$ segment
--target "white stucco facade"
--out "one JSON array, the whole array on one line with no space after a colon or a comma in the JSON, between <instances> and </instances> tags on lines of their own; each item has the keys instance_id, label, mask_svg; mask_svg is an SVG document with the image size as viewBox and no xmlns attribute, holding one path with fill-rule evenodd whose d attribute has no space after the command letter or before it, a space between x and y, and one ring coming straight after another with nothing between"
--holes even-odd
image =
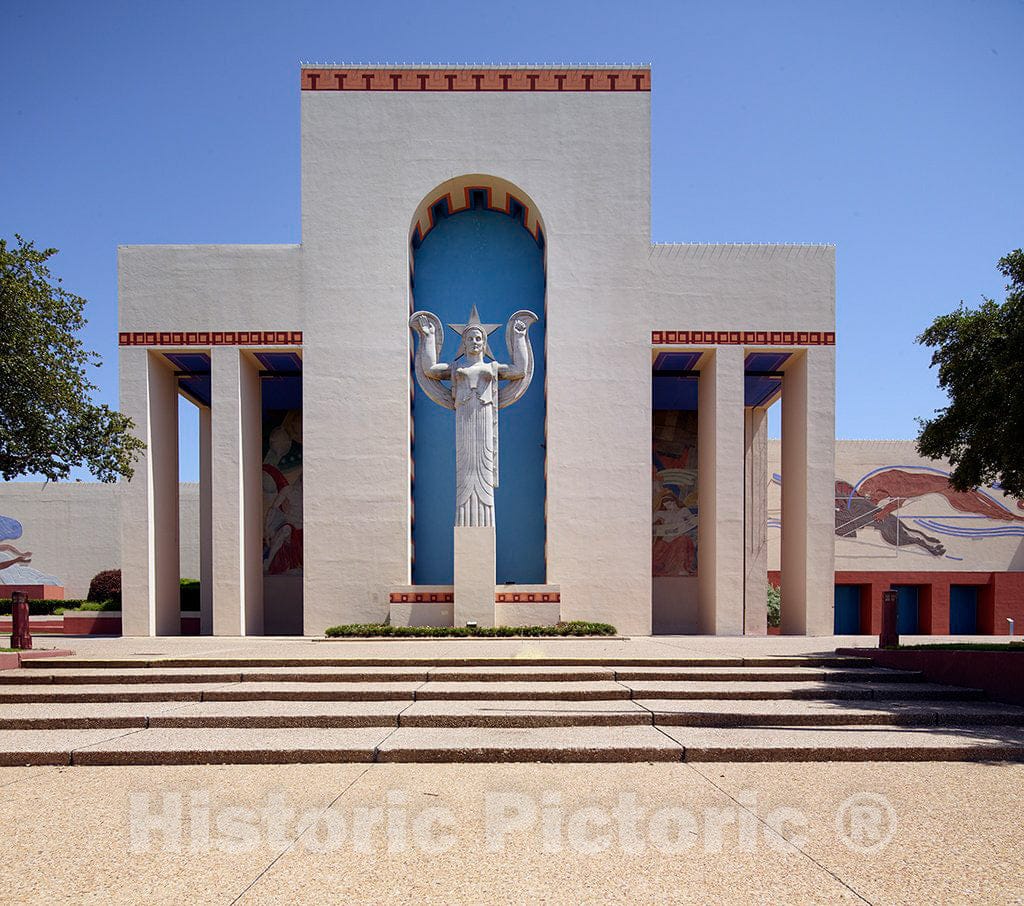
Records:
<instances>
[{"instance_id":1,"label":"white stucco facade","mask_svg":"<svg viewBox=\"0 0 1024 906\"><path fill-rule=\"evenodd\" d=\"M752 351L784 351L787 471L798 477L787 497L787 632L831 632L835 251L829 246L655 245L650 242L650 70L516 70L500 89L498 70L325 70L302 72L302 243L294 246L124 246L119 251L122 410L134 419L149 447L135 479L124 488L121 528L125 634L143 635L174 630L172 588L183 567L177 561L176 369L167 354L207 355L211 394L202 480L213 513L200 558L208 562L212 632L228 635L266 632L261 575L259 354L291 352L301 360L304 509L302 518L301 629L310 636L336 624L388 619L393 588L410 586L410 235L425 204L449 191L455 209L464 176L500 195L508 187L528 209L524 224L543 223L546 271L546 395L546 581L558 588L561 618L605 621L632 635L651 633L655 599L651 527L652 357L660 350L696 352L700 384L700 542L704 567L697 582L679 581L661 597L662 623L722 635L764 631L747 596L744 560L758 562L747 531L751 481L743 364ZM372 90L324 89L339 74Z\"/></svg>"}]
</instances>

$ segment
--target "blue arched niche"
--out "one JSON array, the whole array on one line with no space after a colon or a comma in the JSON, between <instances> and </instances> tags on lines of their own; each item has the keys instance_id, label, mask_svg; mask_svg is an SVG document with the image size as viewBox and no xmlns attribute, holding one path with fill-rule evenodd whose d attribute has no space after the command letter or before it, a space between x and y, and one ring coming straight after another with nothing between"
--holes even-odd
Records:
<instances>
[{"instance_id":1,"label":"blue arched niche","mask_svg":"<svg viewBox=\"0 0 1024 906\"><path fill-rule=\"evenodd\" d=\"M414 233L412 283L414 308L435 312L446 327L442 359L450 363L460 339L447 325L465 323L475 303L482 322L503 325L490 336L491 349L498 361L509 362L503 332L509 316L518 309L532 309L541 319L530 330L536 364L532 385L520 401L499 411L499 486L496 493L497 550L496 583L543 584L546 580L545 553L545 286L543 232L538 230L536 238L524 225L524 210L513 202L508 213L488 209L489 193L470 192L468 209L449 214L445 201L430 209L433 226L422 240ZM412 411L414 424L413 537L413 583L418 585L451 584L453 580L453 536L455 481L454 415L414 389Z\"/></svg>"}]
</instances>

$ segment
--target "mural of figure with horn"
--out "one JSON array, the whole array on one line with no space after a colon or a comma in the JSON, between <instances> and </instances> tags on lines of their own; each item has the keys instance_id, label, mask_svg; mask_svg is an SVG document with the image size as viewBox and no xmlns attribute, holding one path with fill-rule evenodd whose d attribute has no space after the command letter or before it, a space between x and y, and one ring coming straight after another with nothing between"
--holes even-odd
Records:
<instances>
[{"instance_id":1,"label":"mural of figure with horn","mask_svg":"<svg viewBox=\"0 0 1024 906\"><path fill-rule=\"evenodd\" d=\"M501 325L481 323L475 304L466 323L448 325L462 338L455 357L451 364L439 362L443 343L443 328L438 317L431 312L417 311L410 317L410 326L420 337L413 365L419 386L432 401L456 412L456 526L495 526L494 491L499 482L498 410L514 403L524 395L530 384L534 370L534 357L528 334L529 329L539 318L529 310L519 310L510 317L506 327L506 344L512 360L508 365L495 362L487 337Z\"/></svg>"}]
</instances>

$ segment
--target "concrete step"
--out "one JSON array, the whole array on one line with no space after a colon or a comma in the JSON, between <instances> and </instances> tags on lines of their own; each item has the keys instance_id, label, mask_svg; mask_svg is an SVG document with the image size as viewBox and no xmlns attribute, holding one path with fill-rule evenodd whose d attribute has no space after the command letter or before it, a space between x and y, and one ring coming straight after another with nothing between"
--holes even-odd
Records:
<instances>
[{"instance_id":1,"label":"concrete step","mask_svg":"<svg viewBox=\"0 0 1024 906\"><path fill-rule=\"evenodd\" d=\"M58 702L258 701L285 700L295 701L478 700L547 700L567 702L589 700L652 699L727 700L733 699L770 700L792 699L933 700L973 700L983 696L979 690L911 682L883 683L823 682L814 680L753 682L738 679L728 682L665 680L661 681L529 682L270 682L106 684L11 684L0 687L0 705Z\"/></svg>"},{"instance_id":2,"label":"concrete step","mask_svg":"<svg viewBox=\"0 0 1024 906\"><path fill-rule=\"evenodd\" d=\"M156 658L95 658L77 657L49 658L25 663L25 669L150 669L189 668L204 669L225 668L240 672L247 669L297 668L366 668L371 667L410 668L471 667L563 667L567 668L666 667L760 667L773 666L796 667L837 667L849 669L873 666L870 658L858 656L814 655L806 656L687 658L642 658L620 657L577 658L561 657L505 657L361 658L357 657L287 658L226 658L222 657Z\"/></svg>"},{"instance_id":3,"label":"concrete step","mask_svg":"<svg viewBox=\"0 0 1024 906\"><path fill-rule=\"evenodd\" d=\"M736 680L767 682L827 681L832 682L911 682L920 679L920 672L865 668L847 669L812 667L748 666L706 667L540 667L525 665L516 667L431 667L409 668L377 667L276 667L256 669L246 668L238 672L203 668L65 668L57 671L21 670L0 673L0 693L7 686L24 685L166 684L262 682L266 683L421 682L534 682L553 683L651 680L729 682Z\"/></svg>"},{"instance_id":4,"label":"concrete step","mask_svg":"<svg viewBox=\"0 0 1024 906\"><path fill-rule=\"evenodd\" d=\"M398 700L379 701L279 700L30 703L0 705L0 730L133 728L156 727L195 728L323 728L386 726L433 728L484 727L507 728L640 725L722 727L784 727L840 725L915 726L973 725L978 726L1024 726L1024 708L985 702L834 700L747 700L629 699L568 701L519 699L496 700Z\"/></svg>"},{"instance_id":5,"label":"concrete step","mask_svg":"<svg viewBox=\"0 0 1024 906\"><path fill-rule=\"evenodd\" d=\"M712 682L646 681L623 681L633 699L656 699L727 700L731 699L772 700L828 699L873 700L976 700L984 697L981 690L926 683L837 683L813 681L790 682L786 681L762 682L735 681L718 683Z\"/></svg>"},{"instance_id":6,"label":"concrete step","mask_svg":"<svg viewBox=\"0 0 1024 906\"><path fill-rule=\"evenodd\" d=\"M404 727L213 729L154 728L138 730L46 730L0 731L0 763L7 765L33 764L136 765L374 761L386 762L659 761L919 761L1024 760L1024 727L952 727L928 730L905 728L880 729L851 726L799 728L730 728L623 726L613 728L586 726L535 728L434 728Z\"/></svg>"},{"instance_id":7,"label":"concrete step","mask_svg":"<svg viewBox=\"0 0 1024 906\"><path fill-rule=\"evenodd\" d=\"M151 715L170 708L182 707L182 702L126 702L103 703L85 702L49 703L5 704L0 705L0 730L83 729L125 729L146 727Z\"/></svg>"},{"instance_id":8,"label":"concrete step","mask_svg":"<svg viewBox=\"0 0 1024 906\"><path fill-rule=\"evenodd\" d=\"M135 670L71 669L45 673L39 670L16 670L0 673L0 694L9 686L40 685L56 685L169 684L183 685L193 683L219 684L239 682L242 676L240 672L201 670L155 670L143 668Z\"/></svg>"},{"instance_id":9,"label":"concrete step","mask_svg":"<svg viewBox=\"0 0 1024 906\"><path fill-rule=\"evenodd\" d=\"M740 728L666 727L659 730L678 742L685 750L685 761L941 761L1024 760L1024 727L983 727L973 726L936 728L931 730L904 728L875 729L856 726L837 726L825 728Z\"/></svg>"},{"instance_id":10,"label":"concrete step","mask_svg":"<svg viewBox=\"0 0 1024 906\"><path fill-rule=\"evenodd\" d=\"M418 682L244 682L213 689L203 694L203 701L233 702L238 701L364 701L413 700L415 692L425 684Z\"/></svg>"},{"instance_id":11,"label":"concrete step","mask_svg":"<svg viewBox=\"0 0 1024 906\"><path fill-rule=\"evenodd\" d=\"M402 727L437 728L481 727L508 728L591 726L615 727L653 724L651 712L628 699L559 701L555 700L510 700L418 700L400 713L398 724Z\"/></svg>"},{"instance_id":12,"label":"concrete step","mask_svg":"<svg viewBox=\"0 0 1024 906\"><path fill-rule=\"evenodd\" d=\"M505 666L434 667L429 670L428 682L472 682L476 683L499 682L538 682L549 683L614 681L615 677L615 667L548 667L525 664L514 666Z\"/></svg>"},{"instance_id":13,"label":"concrete step","mask_svg":"<svg viewBox=\"0 0 1024 906\"><path fill-rule=\"evenodd\" d=\"M298 729L182 729L161 727L149 729L74 749L70 762L77 765L166 765L373 762L378 747L394 729L390 727L366 727L323 729L308 728Z\"/></svg>"},{"instance_id":14,"label":"concrete step","mask_svg":"<svg viewBox=\"0 0 1024 906\"><path fill-rule=\"evenodd\" d=\"M203 668L142 668L67 668L50 672L19 670L0 673L0 693L7 685L84 685L100 683L107 684L194 683L281 682L424 682L429 678L430 668L346 667L267 668L255 670L228 671Z\"/></svg>"},{"instance_id":15,"label":"concrete step","mask_svg":"<svg viewBox=\"0 0 1024 906\"><path fill-rule=\"evenodd\" d=\"M683 753L680 745L651 726L617 727L612 735L603 727L508 729L407 729L375 728L324 729L216 729L199 731L169 728L154 728L94 741L73 730L61 736L61 731L27 731L21 735L47 737L36 742L39 751L29 753L38 759L32 763L69 763L87 765L142 764L191 764L386 761L416 762L463 761L511 762L516 761L679 761Z\"/></svg>"},{"instance_id":16,"label":"concrete step","mask_svg":"<svg viewBox=\"0 0 1024 906\"><path fill-rule=\"evenodd\" d=\"M116 684L77 685L67 684L8 686L0 688L0 706L7 704L57 702L109 702L292 700L301 701L354 701L411 700L420 683L275 683L249 683L234 682L225 684L176 684L164 683L120 685Z\"/></svg>"},{"instance_id":17,"label":"concrete step","mask_svg":"<svg viewBox=\"0 0 1024 906\"><path fill-rule=\"evenodd\" d=\"M155 728L305 728L398 727L399 715L414 704L408 700L362 701L319 701L263 700L259 701L210 701L180 706L153 714L149 719L149 726Z\"/></svg>"},{"instance_id":18,"label":"concrete step","mask_svg":"<svg viewBox=\"0 0 1024 906\"><path fill-rule=\"evenodd\" d=\"M204 692L223 687L219 684L179 683L158 683L133 686L97 683L93 685L60 685L48 684L8 685L0 687L0 705L9 704L55 702L111 702L200 701Z\"/></svg>"},{"instance_id":19,"label":"concrete step","mask_svg":"<svg viewBox=\"0 0 1024 906\"><path fill-rule=\"evenodd\" d=\"M526 728L468 728L446 729L410 727L400 728L386 738L379 747L376 760L382 762L629 762L681 761L683 753L682 747L668 736L651 726L632 726L616 727L610 733L607 727L580 727Z\"/></svg>"},{"instance_id":20,"label":"concrete step","mask_svg":"<svg viewBox=\"0 0 1024 906\"><path fill-rule=\"evenodd\" d=\"M137 730L46 730L0 731L0 765L53 764L123 765L224 764L373 761L377 747L394 729L390 727L363 727L340 729L209 729L205 730L162 728Z\"/></svg>"},{"instance_id":21,"label":"concrete step","mask_svg":"<svg viewBox=\"0 0 1024 906\"><path fill-rule=\"evenodd\" d=\"M374 663L365 660L253 662L208 659L110 662L109 668L75 658L0 675L0 764L169 764L367 761L919 760L1024 759L1024 709L982 701L981 691L926 683L914 672L881 670L842 658L788 658L677 660L608 659L599 663L549 658L550 663L480 658Z\"/></svg>"},{"instance_id":22,"label":"concrete step","mask_svg":"<svg viewBox=\"0 0 1024 906\"><path fill-rule=\"evenodd\" d=\"M427 682L416 690L416 700L474 700L478 699L497 700L549 700L568 701L630 699L630 691L623 685L610 680L587 682Z\"/></svg>"},{"instance_id":23,"label":"concrete step","mask_svg":"<svg viewBox=\"0 0 1024 906\"><path fill-rule=\"evenodd\" d=\"M758 682L800 682L804 681L874 683L918 682L923 675L918 671L858 668L853 670L827 667L742 666L738 667L705 668L695 667L664 667L618 668L614 670L614 677L618 682L643 681L730 682L735 681Z\"/></svg>"},{"instance_id":24,"label":"concrete step","mask_svg":"<svg viewBox=\"0 0 1024 906\"><path fill-rule=\"evenodd\" d=\"M815 700L734 700L712 701L672 699L666 700L637 699L632 703L650 712L655 726L734 727L862 726L921 726L930 727L951 725L980 726L1024 726L1024 708L988 702L933 701Z\"/></svg>"},{"instance_id":25,"label":"concrete step","mask_svg":"<svg viewBox=\"0 0 1024 906\"><path fill-rule=\"evenodd\" d=\"M46 729L42 730L0 730L0 766L39 765L70 765L74 750L93 744L103 743L136 732L147 732L143 730L121 729L91 729L63 730Z\"/></svg>"}]
</instances>

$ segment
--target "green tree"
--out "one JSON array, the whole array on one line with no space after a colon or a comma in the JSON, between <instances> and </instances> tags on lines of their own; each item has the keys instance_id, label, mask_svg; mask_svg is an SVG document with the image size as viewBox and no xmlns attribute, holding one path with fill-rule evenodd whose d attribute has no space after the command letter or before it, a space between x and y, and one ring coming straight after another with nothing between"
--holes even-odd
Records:
<instances>
[{"instance_id":1,"label":"green tree","mask_svg":"<svg viewBox=\"0 0 1024 906\"><path fill-rule=\"evenodd\" d=\"M60 279L53 280L46 263L58 250L39 250L16 233L14 245L0 238L0 476L5 480L36 473L50 480L66 479L74 467L84 466L103 482L113 482L120 476L132 478L134 462L145 444L129 432L134 426L130 418L90 400L97 387L87 378L87 368L101 364L97 353L85 349L77 334L86 323L83 312L86 301L62 288Z\"/></svg>"},{"instance_id":2,"label":"green tree","mask_svg":"<svg viewBox=\"0 0 1024 906\"><path fill-rule=\"evenodd\" d=\"M977 309L967 308L962 302L956 311L938 317L917 339L917 343L934 348L930 365L938 367L939 385L949 396L949 405L928 419L919 419L918 451L925 457L949 460L953 468L949 484L961 491L998 483L1006 493L1024 500L1024 250L1016 249L999 260L998 269L1008 280L1006 301L1001 303L985 298Z\"/></svg>"}]
</instances>

